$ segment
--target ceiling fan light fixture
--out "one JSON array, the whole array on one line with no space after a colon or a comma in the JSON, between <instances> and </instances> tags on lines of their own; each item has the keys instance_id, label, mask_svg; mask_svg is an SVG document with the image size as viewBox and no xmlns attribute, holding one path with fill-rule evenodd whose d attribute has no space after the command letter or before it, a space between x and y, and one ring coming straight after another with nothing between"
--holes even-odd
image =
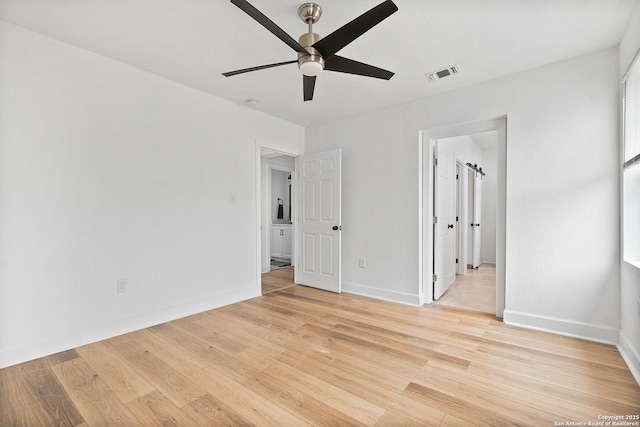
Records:
<instances>
[{"instance_id":1,"label":"ceiling fan light fixture","mask_svg":"<svg viewBox=\"0 0 640 427\"><path fill-rule=\"evenodd\" d=\"M308 56L306 61L299 60L299 68L303 75L312 77L319 75L323 71L324 67L324 62L321 57Z\"/></svg>"}]
</instances>

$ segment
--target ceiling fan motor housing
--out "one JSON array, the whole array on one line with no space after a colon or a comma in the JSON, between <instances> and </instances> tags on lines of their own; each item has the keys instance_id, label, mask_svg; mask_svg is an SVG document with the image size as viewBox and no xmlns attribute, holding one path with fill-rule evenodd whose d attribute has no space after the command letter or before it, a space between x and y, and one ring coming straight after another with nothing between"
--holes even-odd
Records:
<instances>
[{"instance_id":1,"label":"ceiling fan motor housing","mask_svg":"<svg viewBox=\"0 0 640 427\"><path fill-rule=\"evenodd\" d=\"M320 73L324 68L325 62L320 53L316 49L312 47L321 37L315 33L305 33L299 38L299 42L308 52L308 54L298 53L298 67L303 73L303 74L312 76Z\"/></svg>"}]
</instances>

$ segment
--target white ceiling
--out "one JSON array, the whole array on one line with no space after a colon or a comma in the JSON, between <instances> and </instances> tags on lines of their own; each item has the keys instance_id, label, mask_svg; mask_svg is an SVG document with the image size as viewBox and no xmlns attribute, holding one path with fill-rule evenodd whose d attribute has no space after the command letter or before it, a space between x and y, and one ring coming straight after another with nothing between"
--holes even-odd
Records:
<instances>
[{"instance_id":1,"label":"white ceiling","mask_svg":"<svg viewBox=\"0 0 640 427\"><path fill-rule=\"evenodd\" d=\"M309 125L433 95L568 58L582 55L618 45L636 0L394 0L400 10L338 53L343 56L393 71L397 74L389 81L324 71L318 78L313 102L302 101L302 78L295 64L224 78L221 72L296 59L294 51L227 0L0 0L0 19L13 23L240 104L249 99L259 100L257 109L295 123ZM324 12L314 31L325 36L378 4L383 0L317 0ZM295 39L307 30L296 14L302 0L248 0ZM458 65L461 73L436 82L428 82L425 74L454 64Z\"/></svg>"}]
</instances>

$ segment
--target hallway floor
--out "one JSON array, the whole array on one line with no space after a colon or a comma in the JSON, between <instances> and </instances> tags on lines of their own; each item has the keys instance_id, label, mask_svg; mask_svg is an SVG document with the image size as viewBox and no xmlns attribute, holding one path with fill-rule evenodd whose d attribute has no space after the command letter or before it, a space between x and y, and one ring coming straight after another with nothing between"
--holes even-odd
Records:
<instances>
[{"instance_id":1,"label":"hallway floor","mask_svg":"<svg viewBox=\"0 0 640 427\"><path fill-rule=\"evenodd\" d=\"M434 303L438 305L473 311L495 314L496 288L496 271L495 264L488 264L484 263L476 270L472 269L468 269L466 275L456 275L456 280L439 300Z\"/></svg>"},{"instance_id":2,"label":"hallway floor","mask_svg":"<svg viewBox=\"0 0 640 427\"><path fill-rule=\"evenodd\" d=\"M286 288L294 285L294 266L287 266L280 268L272 269L270 272L262 274L261 279L262 295Z\"/></svg>"}]
</instances>

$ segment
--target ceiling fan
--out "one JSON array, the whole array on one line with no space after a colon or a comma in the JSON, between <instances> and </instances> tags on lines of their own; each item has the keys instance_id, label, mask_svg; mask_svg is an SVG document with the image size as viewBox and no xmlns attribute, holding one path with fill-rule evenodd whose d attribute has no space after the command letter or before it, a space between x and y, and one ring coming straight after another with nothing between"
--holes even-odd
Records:
<instances>
[{"instance_id":1,"label":"ceiling fan","mask_svg":"<svg viewBox=\"0 0 640 427\"><path fill-rule=\"evenodd\" d=\"M397 6L390 0L385 1L323 38L313 32L313 24L320 19L322 12L320 6L314 3L303 3L298 10L298 15L308 26L308 32L301 35L298 43L283 30L253 6L245 0L231 0L231 2L259 23L298 53L298 59L237 70L223 73L227 77L249 72L296 63L303 75L303 85L304 101L309 101L313 99L316 77L323 70L346 73L389 80L395 73L377 67L336 55L337 52L398 10Z\"/></svg>"}]
</instances>

